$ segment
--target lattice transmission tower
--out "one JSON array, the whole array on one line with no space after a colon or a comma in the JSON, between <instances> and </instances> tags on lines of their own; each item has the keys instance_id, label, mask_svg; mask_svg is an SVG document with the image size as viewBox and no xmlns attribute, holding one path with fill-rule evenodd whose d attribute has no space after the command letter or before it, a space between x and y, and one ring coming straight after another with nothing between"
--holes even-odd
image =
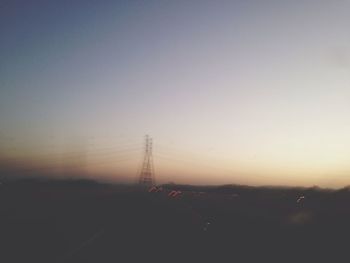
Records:
<instances>
[{"instance_id":1,"label":"lattice transmission tower","mask_svg":"<svg viewBox=\"0 0 350 263\"><path fill-rule=\"evenodd\" d=\"M153 144L153 140L147 134L145 137L145 149L143 161L139 178L139 183L140 185L151 186L155 185L155 179L153 161L152 150Z\"/></svg>"}]
</instances>

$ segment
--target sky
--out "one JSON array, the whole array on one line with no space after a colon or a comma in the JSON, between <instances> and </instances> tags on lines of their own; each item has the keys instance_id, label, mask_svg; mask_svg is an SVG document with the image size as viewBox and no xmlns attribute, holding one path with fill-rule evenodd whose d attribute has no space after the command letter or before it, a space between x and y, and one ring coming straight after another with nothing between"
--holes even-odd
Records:
<instances>
[{"instance_id":1,"label":"sky","mask_svg":"<svg viewBox=\"0 0 350 263\"><path fill-rule=\"evenodd\" d=\"M305 186L342 187L350 184L350 18L348 14L350 1L335 0L265 1L252 0L238 1L53 1L33 1L1 0L0 5L0 149L2 172L8 174L44 174L50 176L80 174L97 180L132 181L136 179L142 158L144 134L149 134L154 140L153 157L157 183L168 182L202 184L297 185Z\"/></svg>"}]
</instances>

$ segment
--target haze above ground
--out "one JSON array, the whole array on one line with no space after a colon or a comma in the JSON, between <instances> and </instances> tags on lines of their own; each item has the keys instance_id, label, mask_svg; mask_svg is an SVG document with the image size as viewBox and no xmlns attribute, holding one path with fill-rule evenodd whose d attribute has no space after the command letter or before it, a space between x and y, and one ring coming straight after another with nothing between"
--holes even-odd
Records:
<instances>
[{"instance_id":1,"label":"haze above ground","mask_svg":"<svg viewBox=\"0 0 350 263\"><path fill-rule=\"evenodd\" d=\"M142 157L144 134L150 134L154 140L154 164L158 181L199 184L297 185L304 186L341 187L350 184L350 34L349 1L305 1L105 1L101 3L94 1L1 1L0 8L0 151L2 171L23 174L41 173L50 176L81 174L97 180L104 178L131 181L135 179Z\"/></svg>"}]
</instances>

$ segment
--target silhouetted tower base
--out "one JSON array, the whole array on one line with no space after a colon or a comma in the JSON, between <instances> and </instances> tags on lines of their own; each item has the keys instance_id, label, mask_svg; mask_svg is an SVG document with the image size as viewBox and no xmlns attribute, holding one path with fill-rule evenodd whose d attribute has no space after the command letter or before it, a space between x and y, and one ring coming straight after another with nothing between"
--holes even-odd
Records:
<instances>
[{"instance_id":1,"label":"silhouetted tower base","mask_svg":"<svg viewBox=\"0 0 350 263\"><path fill-rule=\"evenodd\" d=\"M139 179L139 184L145 186L154 186L155 184L154 171L153 163L152 150L152 143L153 145L152 139L147 134L145 137L145 150L144 157L140 174Z\"/></svg>"}]
</instances>

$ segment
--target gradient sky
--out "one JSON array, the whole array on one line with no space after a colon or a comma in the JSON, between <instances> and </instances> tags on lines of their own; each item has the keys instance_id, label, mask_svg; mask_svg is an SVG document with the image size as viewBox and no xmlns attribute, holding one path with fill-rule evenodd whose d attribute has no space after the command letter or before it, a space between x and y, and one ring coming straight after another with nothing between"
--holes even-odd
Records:
<instances>
[{"instance_id":1,"label":"gradient sky","mask_svg":"<svg viewBox=\"0 0 350 263\"><path fill-rule=\"evenodd\" d=\"M317 185L327 187L339 187L350 184L350 1L313 1L309 0L291 1L90 1L29 1L1 0L0 5L0 139L2 165L38 168L44 165L53 175L55 166L66 167L75 166L90 177L134 180L142 155L143 136L149 133L154 139L154 161L158 182L169 182L205 184L237 183L259 185Z\"/></svg>"}]
</instances>

